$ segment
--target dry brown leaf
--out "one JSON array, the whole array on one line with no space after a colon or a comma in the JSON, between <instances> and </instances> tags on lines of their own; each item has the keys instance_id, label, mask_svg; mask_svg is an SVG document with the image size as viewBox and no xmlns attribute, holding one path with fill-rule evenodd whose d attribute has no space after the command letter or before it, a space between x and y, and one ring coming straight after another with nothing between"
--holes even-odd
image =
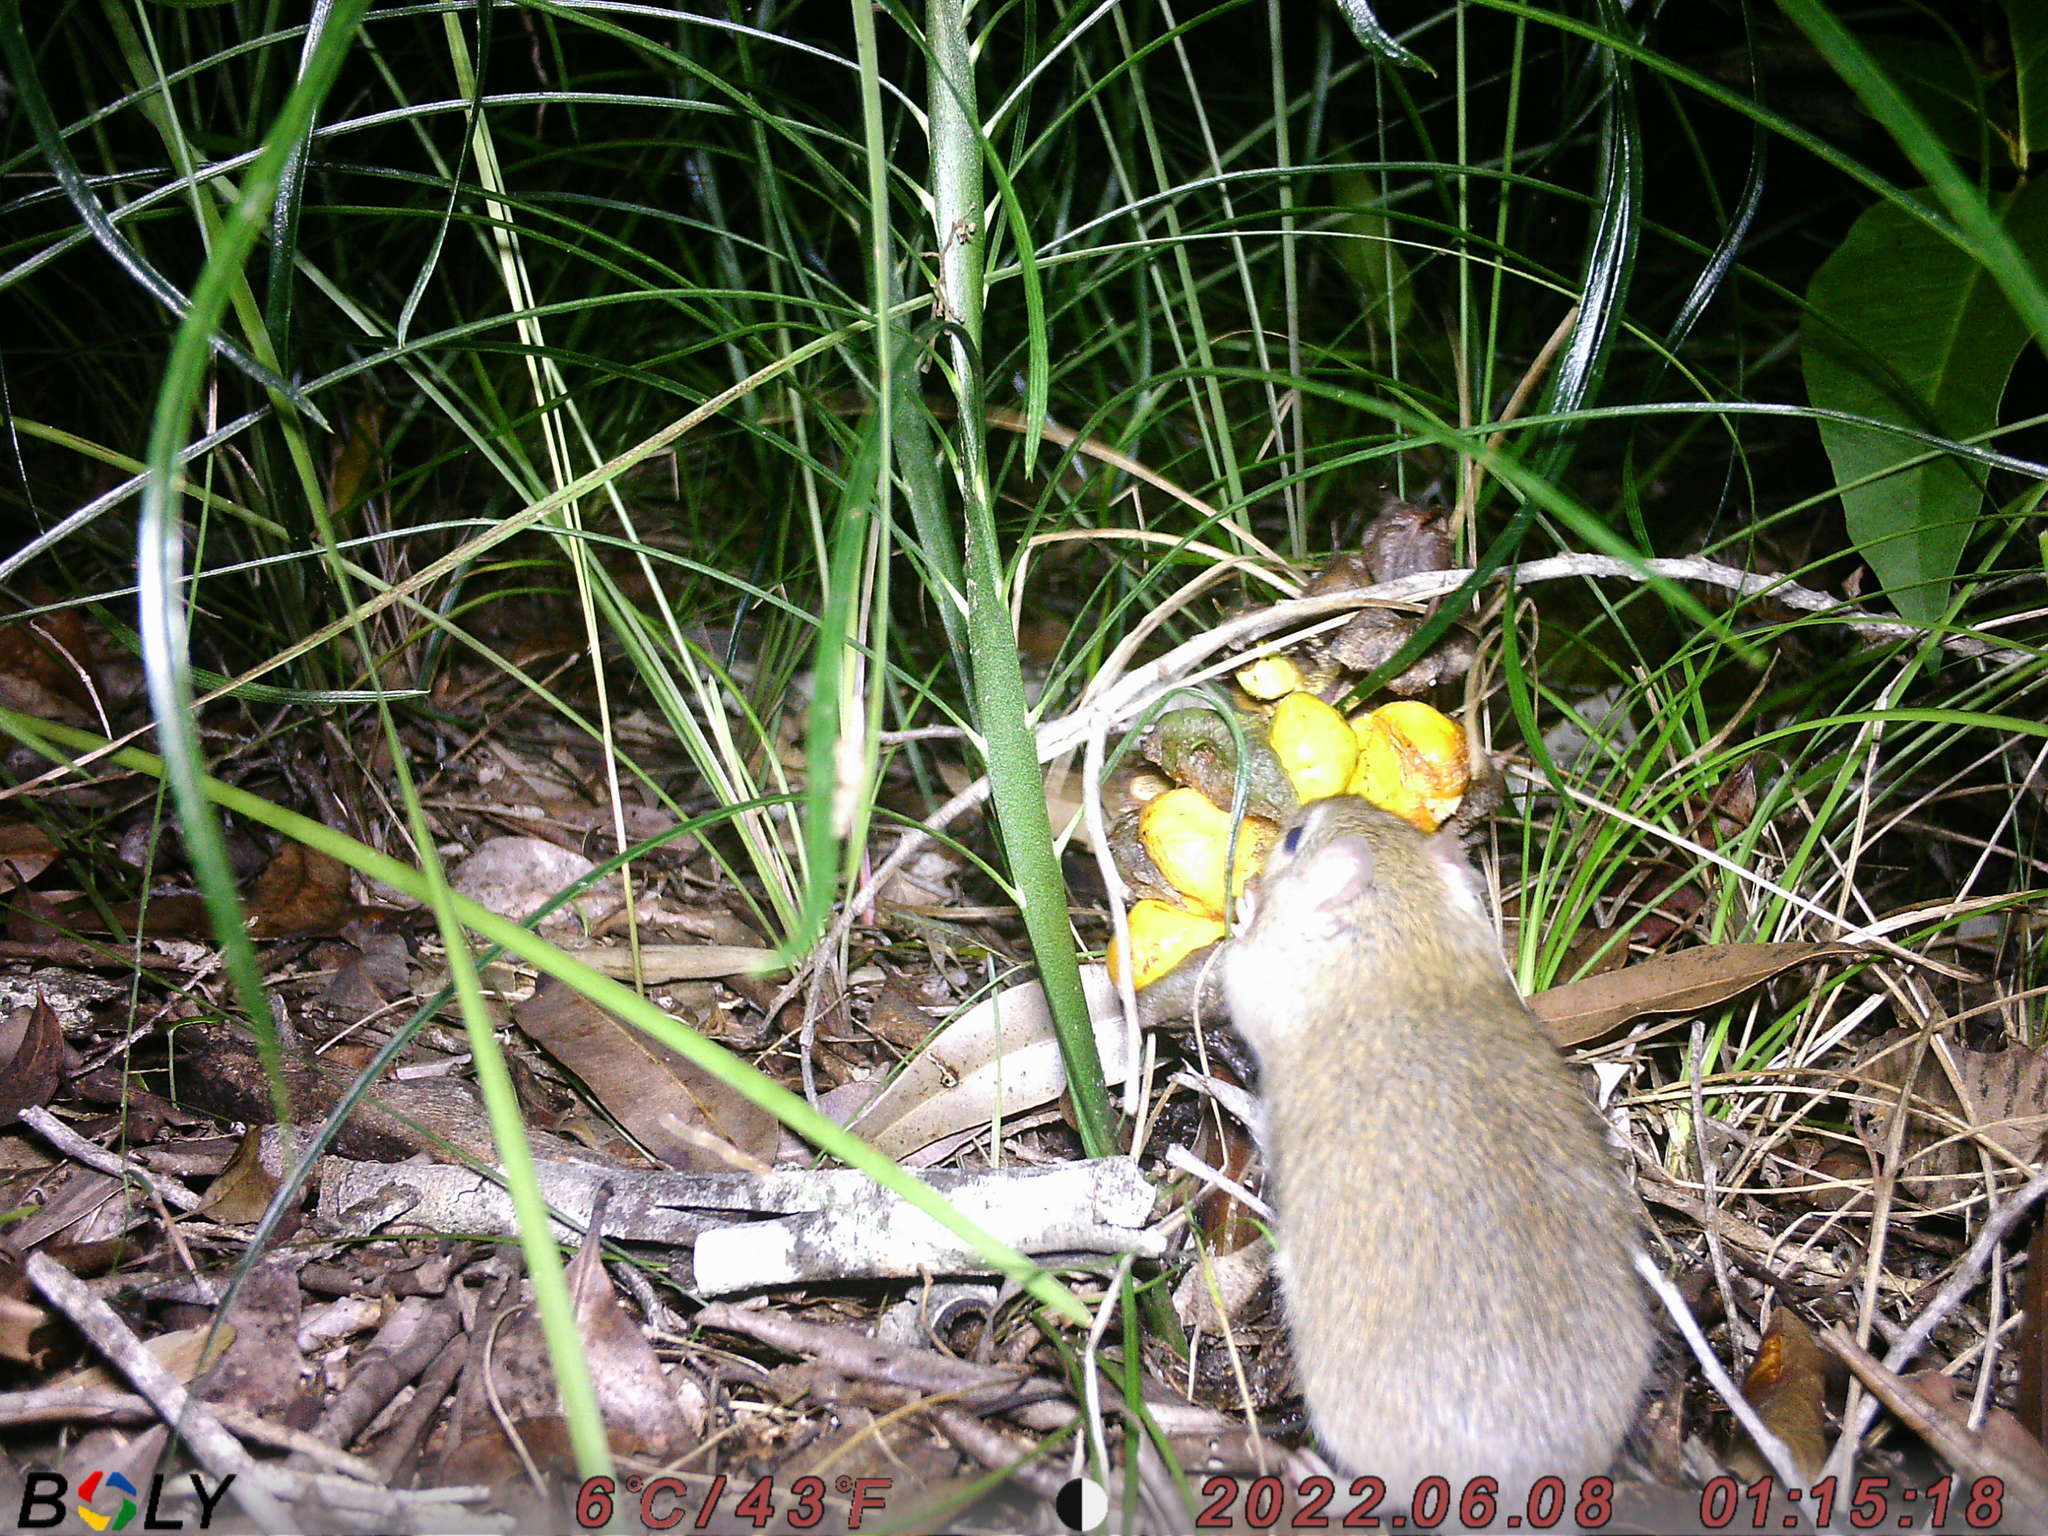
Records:
<instances>
[{"instance_id":1,"label":"dry brown leaf","mask_svg":"<svg viewBox=\"0 0 2048 1536\"><path fill-rule=\"evenodd\" d=\"M929 845L914 854L877 889L876 900L879 907L939 911L958 905L960 879L967 862L956 850L942 843ZM937 761L941 780L957 779L961 788L973 780L974 775L942 758Z\"/></svg>"},{"instance_id":2,"label":"dry brown leaf","mask_svg":"<svg viewBox=\"0 0 2048 1536\"><path fill-rule=\"evenodd\" d=\"M98 1243L153 1218L144 1203L120 1198L129 1187L125 1181L75 1163L61 1162L43 1176L43 1203L8 1224L5 1245L0 1245L0 1256L14 1260L40 1249L49 1253L60 1244L74 1246Z\"/></svg>"},{"instance_id":3,"label":"dry brown leaf","mask_svg":"<svg viewBox=\"0 0 2048 1536\"><path fill-rule=\"evenodd\" d=\"M513 1432L543 1471L566 1470L574 1463L565 1427L560 1422L561 1400L543 1334L531 1306L523 1300L525 1285L505 1285L494 1279L487 1285L471 1326L464 1368L446 1415L446 1432L437 1480L492 1482L521 1475L522 1461L506 1437Z\"/></svg>"},{"instance_id":4,"label":"dry brown leaf","mask_svg":"<svg viewBox=\"0 0 2048 1536\"><path fill-rule=\"evenodd\" d=\"M517 1434L526 1457L519 1456L507 1439L505 1427L487 1420L477 1420L475 1432L453 1441L439 1466L439 1478L449 1483L495 1485L509 1482L524 1486L529 1461L546 1475L570 1476L577 1463L567 1424L559 1415L512 1419L510 1429Z\"/></svg>"},{"instance_id":5,"label":"dry brown leaf","mask_svg":"<svg viewBox=\"0 0 2048 1536\"><path fill-rule=\"evenodd\" d=\"M567 1470L574 1458L560 1419L560 1400L543 1332L531 1303L508 1294L500 1305L480 1312L475 1328L484 1346L474 1352L451 1410L442 1478L494 1482L519 1474L523 1463L507 1438L508 1425L541 1468ZM601 1260L605 1194L592 1207L586 1239L565 1274L609 1442L619 1454L662 1460L700 1441L704 1427L703 1401L688 1404L677 1394L640 1329L622 1309Z\"/></svg>"},{"instance_id":6,"label":"dry brown leaf","mask_svg":"<svg viewBox=\"0 0 2048 1536\"><path fill-rule=\"evenodd\" d=\"M372 469L380 466L382 455L381 431L386 409L381 403L370 401L358 405L344 441L330 453L327 479L328 505L337 517L355 507Z\"/></svg>"},{"instance_id":7,"label":"dry brown leaf","mask_svg":"<svg viewBox=\"0 0 2048 1536\"><path fill-rule=\"evenodd\" d=\"M2001 1506L1996 1529L2016 1531L2048 1531L2048 1483L2039 1474L2039 1447L2006 1434L1975 1434L1968 1425L1969 1412L1955 1386L1935 1380L1936 1372L1923 1373L1919 1386L1893 1372L1838 1324L1829 1327L1820 1342L1841 1358L1857 1380L1947 1463L1951 1471L1967 1486L1984 1477L1997 1480L1996 1500Z\"/></svg>"},{"instance_id":8,"label":"dry brown leaf","mask_svg":"<svg viewBox=\"0 0 2048 1536\"><path fill-rule=\"evenodd\" d=\"M1930 1206L1968 1197L1982 1186L1981 1142L2006 1155L1999 1164L2031 1162L2048 1127L2048 1057L2020 1043L1992 1052L1973 1051L1945 1041L1918 1051L1912 1032L1894 1031L1876 1041L1854 1071L1877 1104L1858 1103L1852 1111L1875 1145L1886 1144L1891 1111L1905 1088L1909 1115L1902 1146L1901 1193ZM1954 1069L1954 1082L1942 1066L1941 1054Z\"/></svg>"},{"instance_id":9,"label":"dry brown leaf","mask_svg":"<svg viewBox=\"0 0 2048 1536\"><path fill-rule=\"evenodd\" d=\"M0 1021L0 1125L12 1124L25 1109L47 1105L55 1094L61 1079L66 1047L60 1020L54 1009L38 994L36 1002Z\"/></svg>"},{"instance_id":10,"label":"dry brown leaf","mask_svg":"<svg viewBox=\"0 0 2048 1536\"><path fill-rule=\"evenodd\" d=\"M213 930L204 898L195 894L165 894L108 904L102 909L75 891L18 890L11 896L8 907L8 937L25 941L42 941L111 933L125 940L140 932L153 937L212 938Z\"/></svg>"},{"instance_id":11,"label":"dry brown leaf","mask_svg":"<svg viewBox=\"0 0 2048 1536\"><path fill-rule=\"evenodd\" d=\"M260 1154L262 1127L253 1125L244 1133L232 1159L213 1182L196 1211L226 1225L245 1225L259 1221L278 1189L279 1180L263 1167Z\"/></svg>"},{"instance_id":12,"label":"dry brown leaf","mask_svg":"<svg viewBox=\"0 0 2048 1536\"><path fill-rule=\"evenodd\" d=\"M0 623L0 701L40 718L81 725L93 724L93 684L88 660L92 654L91 638L82 610L71 608Z\"/></svg>"},{"instance_id":13,"label":"dry brown leaf","mask_svg":"<svg viewBox=\"0 0 2048 1536\"><path fill-rule=\"evenodd\" d=\"M411 995L409 949L402 934L380 932L358 923L344 935L345 943L334 947L340 954L322 1000L326 1006L345 1018L358 1018L381 1009L394 1000Z\"/></svg>"},{"instance_id":14,"label":"dry brown leaf","mask_svg":"<svg viewBox=\"0 0 2048 1536\"><path fill-rule=\"evenodd\" d=\"M274 1257L261 1261L245 1280L224 1316L222 1328L234 1340L206 1372L197 1394L208 1402L228 1404L258 1418L282 1420L307 1393L303 1379L304 1362L297 1341L303 1307L298 1265L288 1258Z\"/></svg>"},{"instance_id":15,"label":"dry brown leaf","mask_svg":"<svg viewBox=\"0 0 2048 1536\"><path fill-rule=\"evenodd\" d=\"M1744 1382L1743 1392L1766 1426L1784 1442L1796 1466L1809 1482L1817 1479L1825 1463L1829 1446L1825 1407L1827 1355L1803 1320L1783 1306L1775 1307L1770 1324ZM1729 1457L1730 1465L1747 1481L1770 1475L1770 1469L1746 1437Z\"/></svg>"},{"instance_id":16,"label":"dry brown leaf","mask_svg":"<svg viewBox=\"0 0 2048 1536\"><path fill-rule=\"evenodd\" d=\"M89 729L95 722L87 708L72 703L61 694L38 683L33 679L11 675L0 670L0 705L38 719Z\"/></svg>"},{"instance_id":17,"label":"dry brown leaf","mask_svg":"<svg viewBox=\"0 0 2048 1536\"><path fill-rule=\"evenodd\" d=\"M140 932L153 937L188 937L211 940L214 933L211 917L203 897L195 894L154 895L145 901L114 903L109 909L117 926L112 930L124 938ZM92 933L108 931L95 914L85 908L75 915L80 931Z\"/></svg>"},{"instance_id":18,"label":"dry brown leaf","mask_svg":"<svg viewBox=\"0 0 2048 1536\"><path fill-rule=\"evenodd\" d=\"M2048 1450L2012 1413L1993 1404L1989 1406L1982 1426L1974 1432L1966 1430L1972 1410L1972 1396L1963 1383L1937 1369L1929 1368L1909 1373L1901 1378L1903 1386L1953 1424L1977 1444L2030 1472L2037 1481L2048 1484Z\"/></svg>"},{"instance_id":19,"label":"dry brown leaf","mask_svg":"<svg viewBox=\"0 0 2048 1536\"><path fill-rule=\"evenodd\" d=\"M379 1080L336 1135L331 1149L346 1157L396 1162L419 1152L444 1162L466 1157L494 1166L499 1156L491 1124L473 1084L453 1077ZM272 1123L276 1110L268 1069L250 1036L227 1023L199 1021L181 1026L172 1037L182 1105L224 1118L258 1124ZM293 1053L284 1058L285 1086L294 1124L308 1125L333 1114L354 1076L320 1057ZM529 1128L528 1136L537 1157L573 1156L571 1145L550 1133Z\"/></svg>"},{"instance_id":20,"label":"dry brown leaf","mask_svg":"<svg viewBox=\"0 0 2048 1536\"><path fill-rule=\"evenodd\" d=\"M1183 1326L1220 1336L1247 1317L1250 1307L1271 1276L1274 1256L1269 1246L1262 1240L1228 1253L1210 1254L1206 1260L1191 1264L1173 1289L1174 1313Z\"/></svg>"},{"instance_id":21,"label":"dry brown leaf","mask_svg":"<svg viewBox=\"0 0 2048 1536\"><path fill-rule=\"evenodd\" d=\"M0 1294L0 1359L24 1365L39 1373L48 1368L59 1331L49 1313L35 1302L14 1295Z\"/></svg>"},{"instance_id":22,"label":"dry brown leaf","mask_svg":"<svg viewBox=\"0 0 2048 1536\"><path fill-rule=\"evenodd\" d=\"M7 884L24 885L37 878L55 862L60 850L40 827L30 822L11 820L0 824L0 868L11 878Z\"/></svg>"},{"instance_id":23,"label":"dry brown leaf","mask_svg":"<svg viewBox=\"0 0 2048 1536\"><path fill-rule=\"evenodd\" d=\"M1736 837L1754 821L1758 805L1757 780L1757 759L1751 757L1745 759L1740 767L1716 786L1708 801L1716 847L1723 841Z\"/></svg>"},{"instance_id":24,"label":"dry brown leaf","mask_svg":"<svg viewBox=\"0 0 2048 1536\"><path fill-rule=\"evenodd\" d=\"M779 1138L779 1121L749 1100L639 1030L625 1024L566 985L550 978L512 1011L519 1027L580 1079L606 1111L656 1157L669 1167L697 1171L759 1171L772 1163Z\"/></svg>"},{"instance_id":25,"label":"dry brown leaf","mask_svg":"<svg viewBox=\"0 0 2048 1536\"><path fill-rule=\"evenodd\" d=\"M1190 1203L1190 1214L1209 1251L1222 1255L1231 1254L1262 1238L1260 1225L1250 1210L1235 1196L1217 1187L1205 1188ZM1202 1116L1192 1149L1196 1159L1242 1187L1251 1179L1258 1155L1256 1141L1234 1117L1214 1117ZM1215 1069L1218 1073L1228 1073L1219 1063Z\"/></svg>"},{"instance_id":26,"label":"dry brown leaf","mask_svg":"<svg viewBox=\"0 0 2048 1536\"><path fill-rule=\"evenodd\" d=\"M699 1440L703 1432L705 1403L686 1374L678 1378L692 1387L694 1413L687 1414L644 1333L625 1313L602 1261L602 1207L594 1213L583 1245L565 1273L600 1409L611 1445L622 1454L664 1459Z\"/></svg>"},{"instance_id":27,"label":"dry brown leaf","mask_svg":"<svg viewBox=\"0 0 2048 1536\"><path fill-rule=\"evenodd\" d=\"M1579 929L1567 946L1562 960L1561 971L1583 981L1623 969L1629 962L1629 940L1616 925L1589 925Z\"/></svg>"},{"instance_id":28,"label":"dry brown leaf","mask_svg":"<svg viewBox=\"0 0 2048 1536\"><path fill-rule=\"evenodd\" d=\"M333 856L297 842L286 841L256 879L250 897L250 929L257 937L268 938L335 933L356 915L357 907L351 898L349 869Z\"/></svg>"},{"instance_id":29,"label":"dry brown leaf","mask_svg":"<svg viewBox=\"0 0 2048 1536\"><path fill-rule=\"evenodd\" d=\"M181 1383L190 1383L204 1367L212 1365L233 1343L237 1332L232 1324L207 1324L160 1334L144 1341L144 1347L171 1376ZM47 1390L80 1394L127 1390L129 1381L110 1366L96 1365L76 1370L46 1384Z\"/></svg>"},{"instance_id":30,"label":"dry brown leaf","mask_svg":"<svg viewBox=\"0 0 2048 1536\"><path fill-rule=\"evenodd\" d=\"M1864 958L1854 946L1809 942L1697 946L1535 994L1527 1000L1555 1044L1565 1048L1601 1038L1643 1015L1692 1012L1720 1004L1798 965L1836 958Z\"/></svg>"},{"instance_id":31,"label":"dry brown leaf","mask_svg":"<svg viewBox=\"0 0 2048 1536\"><path fill-rule=\"evenodd\" d=\"M905 982L891 975L876 996L866 1023L869 1030L896 1050L906 1053L917 1050L934 1031L935 1021L924 1010Z\"/></svg>"}]
</instances>

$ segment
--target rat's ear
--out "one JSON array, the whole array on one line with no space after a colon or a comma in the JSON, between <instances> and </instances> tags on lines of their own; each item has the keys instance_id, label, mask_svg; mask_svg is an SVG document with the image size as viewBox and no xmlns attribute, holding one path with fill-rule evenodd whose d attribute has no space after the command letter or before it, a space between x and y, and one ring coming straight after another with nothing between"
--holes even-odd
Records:
<instances>
[{"instance_id":1,"label":"rat's ear","mask_svg":"<svg viewBox=\"0 0 2048 1536\"><path fill-rule=\"evenodd\" d=\"M1457 907L1490 922L1484 894L1478 876L1455 833L1447 827L1427 839L1432 861L1442 874L1448 897Z\"/></svg>"},{"instance_id":2,"label":"rat's ear","mask_svg":"<svg viewBox=\"0 0 2048 1536\"><path fill-rule=\"evenodd\" d=\"M1315 910L1345 922L1376 879L1377 856L1368 838L1355 833L1335 836L1314 851L1313 858L1300 865L1298 878Z\"/></svg>"}]
</instances>

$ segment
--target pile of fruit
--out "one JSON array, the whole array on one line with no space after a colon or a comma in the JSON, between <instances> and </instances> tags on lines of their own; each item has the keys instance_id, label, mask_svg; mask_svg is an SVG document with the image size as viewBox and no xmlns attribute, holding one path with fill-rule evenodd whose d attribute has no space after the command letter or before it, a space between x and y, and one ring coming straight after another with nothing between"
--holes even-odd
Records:
<instances>
[{"instance_id":1,"label":"pile of fruit","mask_svg":"<svg viewBox=\"0 0 2048 1536\"><path fill-rule=\"evenodd\" d=\"M1112 833L1113 850L1126 881L1142 896L1129 910L1129 968L1136 987L1150 987L1226 934L1225 913L1259 868L1280 823L1301 804L1340 794L1358 795L1432 833L1456 810L1470 783L1465 733L1459 725L1423 701L1400 700L1348 718L1307 687L1298 665L1283 655L1248 662L1235 676L1249 704L1234 720L1200 708L1171 711L1146 736L1149 770L1131 777L1131 805ZM1121 975L1125 956L1113 942L1108 960L1113 974ZM1241 797L1244 802L1233 839L1231 805Z\"/></svg>"}]
</instances>

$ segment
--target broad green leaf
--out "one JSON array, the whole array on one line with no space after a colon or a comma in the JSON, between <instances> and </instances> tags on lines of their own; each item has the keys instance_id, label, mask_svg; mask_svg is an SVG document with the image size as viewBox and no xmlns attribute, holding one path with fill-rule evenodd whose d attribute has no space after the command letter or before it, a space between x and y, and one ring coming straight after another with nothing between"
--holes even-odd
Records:
<instances>
[{"instance_id":1,"label":"broad green leaf","mask_svg":"<svg viewBox=\"0 0 2048 1536\"><path fill-rule=\"evenodd\" d=\"M2024 167L2032 156L2048 151L2048 7L2035 0L2004 0L2009 23L2017 106L2014 155L2015 163Z\"/></svg>"},{"instance_id":2,"label":"broad green leaf","mask_svg":"<svg viewBox=\"0 0 2048 1536\"><path fill-rule=\"evenodd\" d=\"M1332 173L1332 189L1335 205L1343 211L1331 227L1341 237L1332 244L1338 261L1360 286L1366 312L1382 321L1389 331L1404 328L1413 306L1413 289L1408 265L1392 239L1392 223L1380 209L1381 190L1375 177L1351 168Z\"/></svg>"},{"instance_id":3,"label":"broad green leaf","mask_svg":"<svg viewBox=\"0 0 2048 1536\"><path fill-rule=\"evenodd\" d=\"M1986 122L1984 92L1972 60L1949 41L1892 36L1864 37L1865 48L1917 110L1948 152L1969 161L1982 161L1989 147L1994 153L2000 137Z\"/></svg>"},{"instance_id":4,"label":"broad green leaf","mask_svg":"<svg viewBox=\"0 0 2048 1536\"><path fill-rule=\"evenodd\" d=\"M1895 205L1881 204L1867 211L1816 273L1806 296L1812 312L1804 331L1803 364L1809 398L1814 405L1964 440L1992 429L2009 374L2026 339L2026 329L1983 265ZM1892 474L1885 472L1927 455L1924 446L1877 428L1823 419L1819 429L1842 493L1849 534L1903 617L1925 624L1938 618L1984 499L1977 470L1953 458L1938 457ZM2039 181L2002 204L2008 236L2040 267L2048 250L2048 197Z\"/></svg>"}]
</instances>

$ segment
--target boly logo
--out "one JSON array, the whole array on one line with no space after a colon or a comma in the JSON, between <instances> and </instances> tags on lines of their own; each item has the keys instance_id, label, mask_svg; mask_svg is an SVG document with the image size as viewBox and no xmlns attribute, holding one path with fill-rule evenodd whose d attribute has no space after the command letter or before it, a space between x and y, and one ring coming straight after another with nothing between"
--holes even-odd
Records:
<instances>
[{"instance_id":1,"label":"boly logo","mask_svg":"<svg viewBox=\"0 0 2048 1536\"><path fill-rule=\"evenodd\" d=\"M137 1532L209 1530L225 1495L235 1480L233 1473L210 1485L199 1473L191 1473L181 1480L158 1475L149 1479L147 1496L120 1472L94 1469L77 1484L75 1514L94 1532L122 1532L141 1512L141 1521L133 1527ZM50 1471L30 1471L25 1475L15 1523L20 1531L47 1530L64 1521L70 1481L64 1474ZM166 1483L189 1482L191 1499L197 1510L196 1522L161 1513Z\"/></svg>"},{"instance_id":2,"label":"boly logo","mask_svg":"<svg viewBox=\"0 0 2048 1536\"><path fill-rule=\"evenodd\" d=\"M95 1469L80 1484L78 1514L80 1519L96 1531L121 1531L136 1513L135 1495L137 1491L132 1483L118 1472L104 1474ZM103 1487L120 1494L117 1512L110 1517L94 1507Z\"/></svg>"}]
</instances>

